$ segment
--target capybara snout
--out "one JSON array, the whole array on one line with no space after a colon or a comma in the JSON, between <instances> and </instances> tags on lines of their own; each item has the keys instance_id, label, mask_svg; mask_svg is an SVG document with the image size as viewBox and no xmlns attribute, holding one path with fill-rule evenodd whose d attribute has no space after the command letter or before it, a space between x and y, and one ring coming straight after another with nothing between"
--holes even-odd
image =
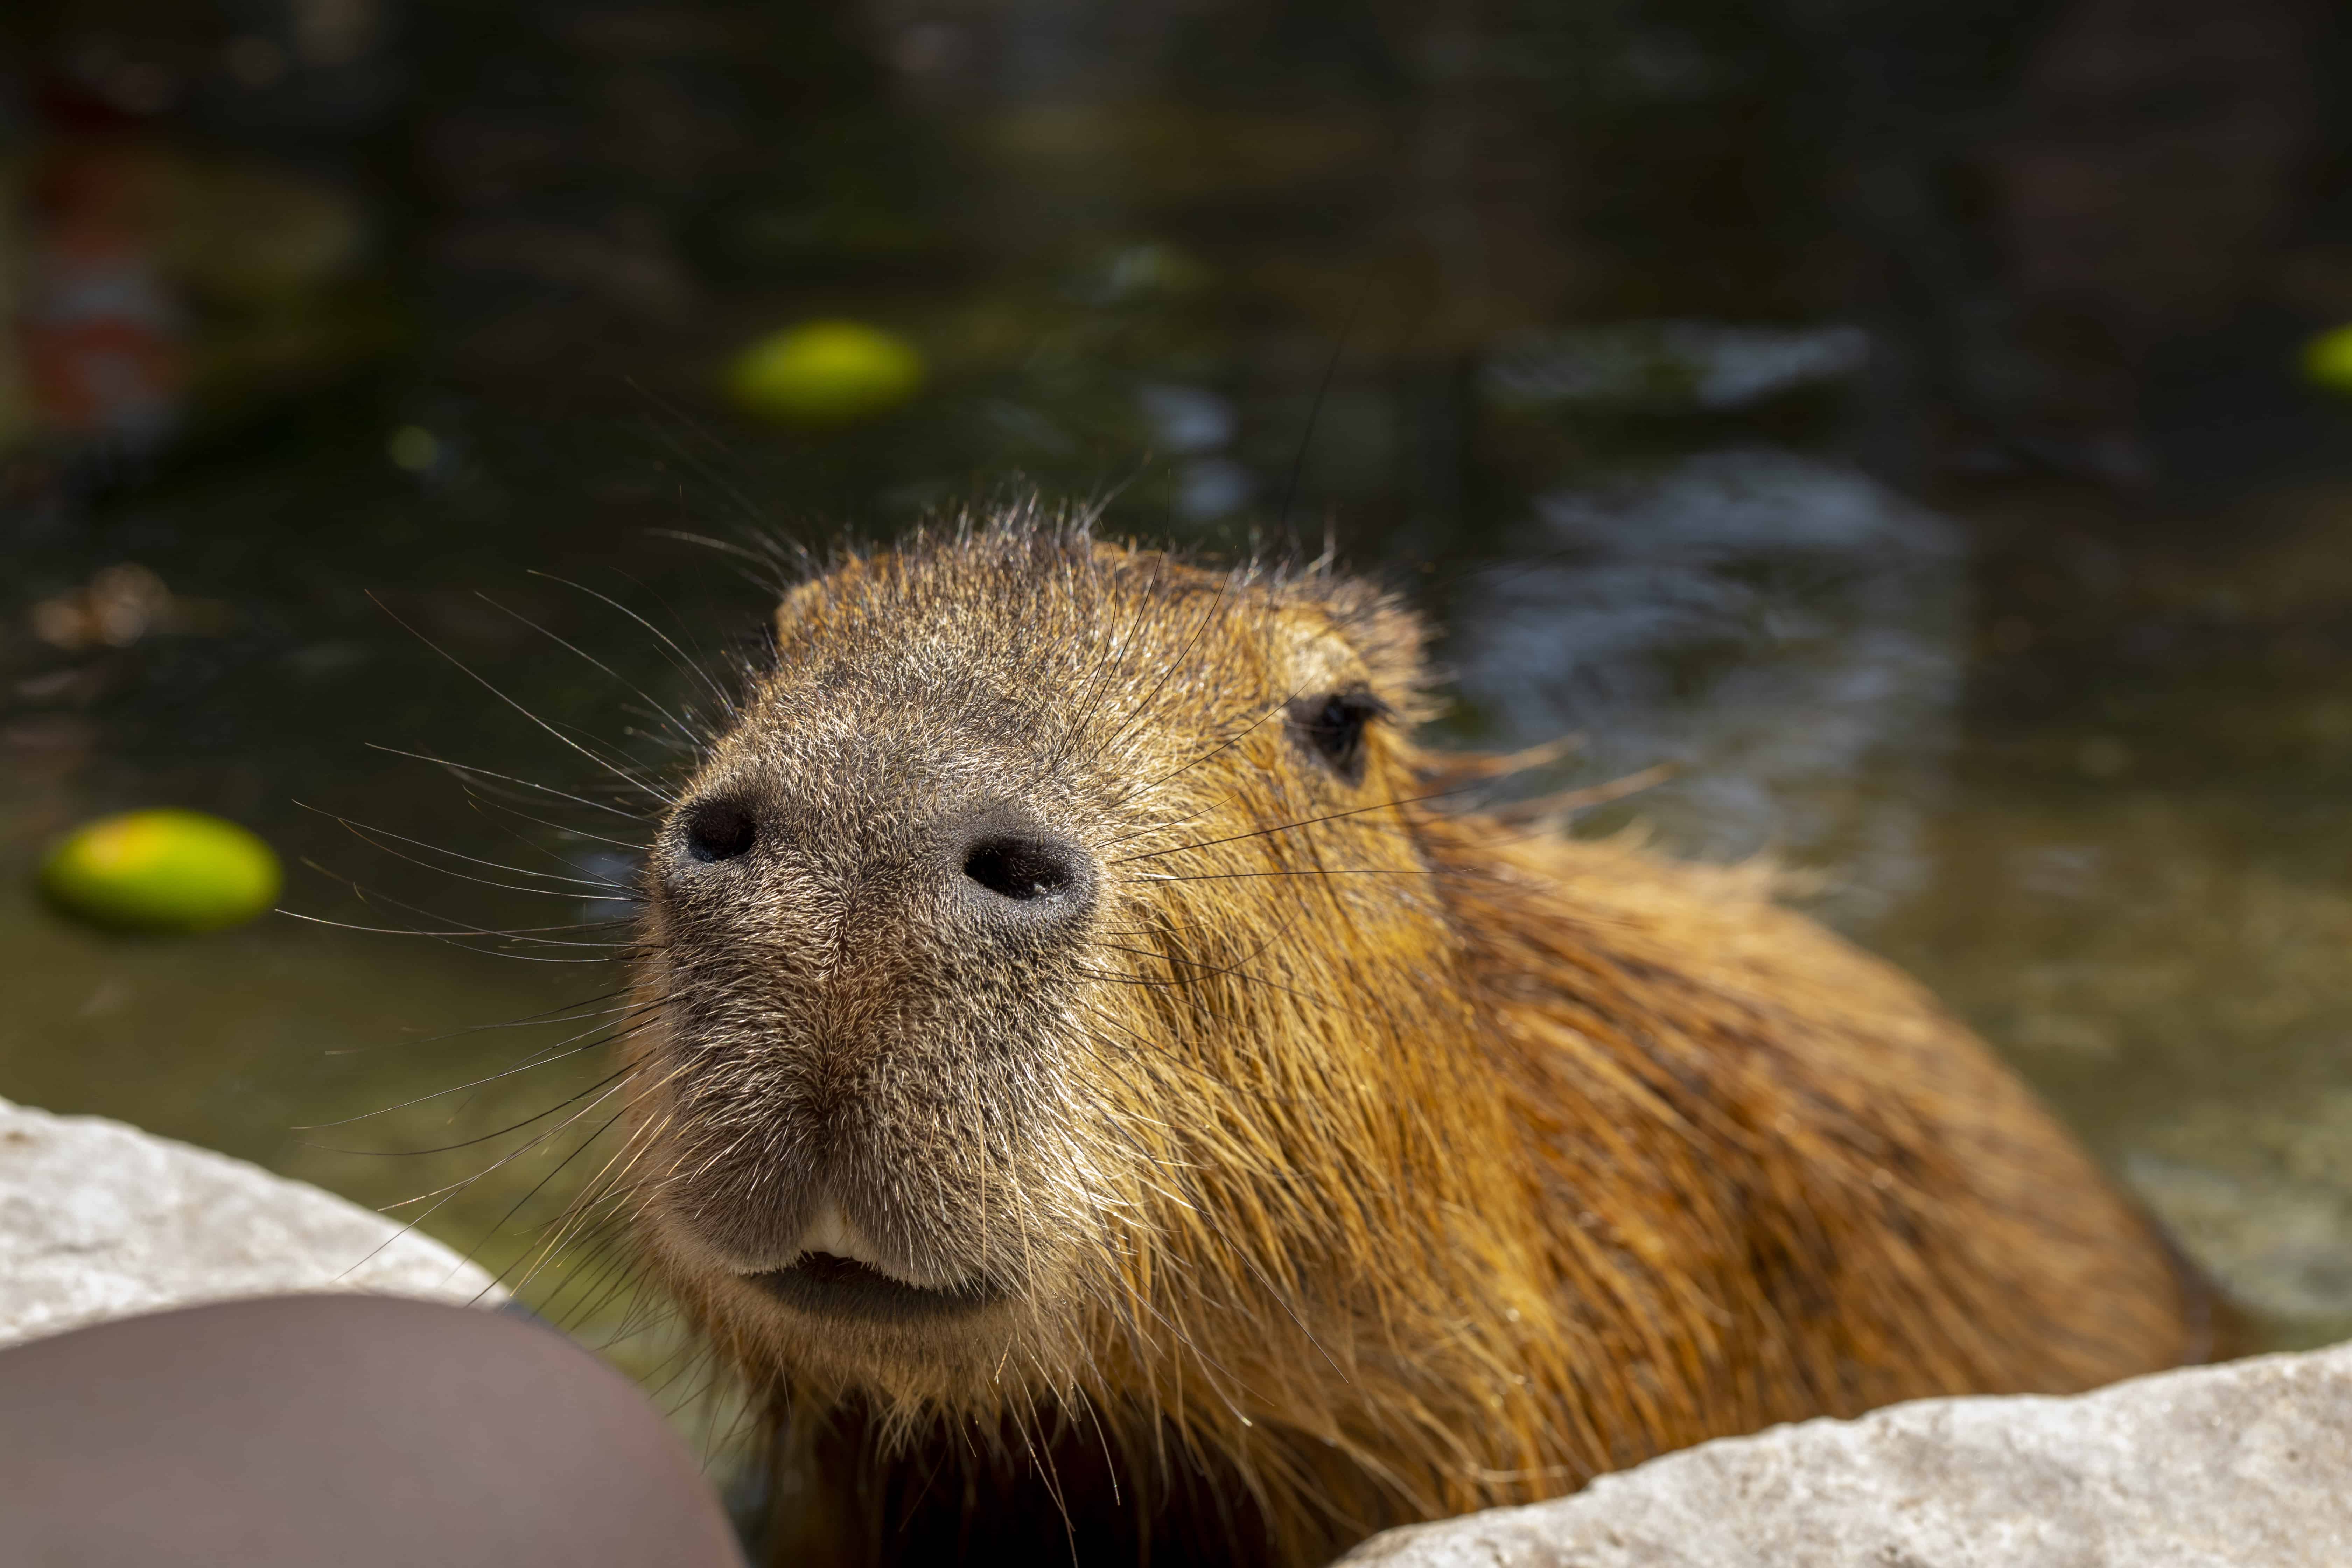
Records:
<instances>
[{"instance_id":1,"label":"capybara snout","mask_svg":"<svg viewBox=\"0 0 2352 1568\"><path fill-rule=\"evenodd\" d=\"M1092 538L1084 521L1019 508L843 561L786 596L773 658L668 814L641 931L625 1188L646 1258L774 1415L782 1494L805 1500L794 1552L936 1562L985 1542L1003 1560L1315 1562L1382 1525L1559 1493L1599 1473L1703 1438L1928 1394L2083 1388L2193 1353L2196 1286L2080 1150L1978 1041L1904 977L1775 903L1768 868L1692 867L1484 816L1454 782L1500 766L1421 749L1412 731L1429 713L1421 623L1385 595L1326 567L1212 569Z\"/></svg>"}]
</instances>

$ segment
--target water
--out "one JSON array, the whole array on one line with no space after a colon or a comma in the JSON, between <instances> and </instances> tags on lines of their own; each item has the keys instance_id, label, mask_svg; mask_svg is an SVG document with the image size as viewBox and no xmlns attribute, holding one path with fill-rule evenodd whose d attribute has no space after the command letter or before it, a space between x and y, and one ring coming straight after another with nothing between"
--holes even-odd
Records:
<instances>
[{"instance_id":1,"label":"water","mask_svg":"<svg viewBox=\"0 0 2352 1568\"><path fill-rule=\"evenodd\" d=\"M1977 692L1938 820L1933 879L1868 936L1917 971L1986 1031L2284 1343L2339 1338L2350 1327L2340 1092L2352 1041L2352 988L2344 962L2352 832L2341 805L2351 751L2341 584L2352 492L2315 486L2187 521L2184 530L2118 550L2114 517L2080 517L2017 567L1977 656Z\"/></svg>"},{"instance_id":2,"label":"water","mask_svg":"<svg viewBox=\"0 0 2352 1568\"><path fill-rule=\"evenodd\" d=\"M174 55L136 5L103 30L70 5L17 54L18 173L88 156L179 194L232 191L293 261L272 272L219 233L152 243L153 290L180 314L168 440L150 400L74 438L13 424L0 599L0 950L9 955L0 1095L219 1147L404 1215L524 1280L524 1295L606 1339L630 1320L596 1255L534 1251L583 1162L561 1157L609 1110L593 1030L619 1022L606 942L640 824L492 777L594 792L596 772L538 721L616 741L660 769L662 710L710 695L614 598L717 672L756 647L764 592L728 552L667 535L884 536L930 509L1034 485L1105 502L1108 528L1219 550L1333 541L1448 626L1449 739L1501 746L1582 732L1561 784L1672 764L1673 778L1584 821L1717 858L1769 852L1806 873L1815 910L1916 973L1980 1028L2285 1345L2352 1333L2352 507L2341 409L2293 377L2294 335L2352 298L2340 256L2302 242L2319 195L2263 232L2301 293L2179 307L2137 360L2050 330L2023 198L1997 222L1933 194L1947 142L1897 114L1865 156L1811 115L1828 92L1801 33L1693 3L1391 35L1310 5L1094 23L1063 8L1006 5L937 21L874 6L827 30L747 6L635 12L545 5L514 26L431 5L358 7L380 30L329 47L268 5ZM64 925L32 900L29 868L50 834L102 810L169 802L250 822L298 865L284 917L198 942L124 942ZM764 330L835 313L890 325L929 355L931 387L898 415L829 436L782 431L732 415L712 391L725 355ZM2011 17L2004 50L1949 58L1922 103L1977 111L2065 92L2018 63L2073 45ZM55 606L123 562L155 573L174 607L125 646L61 647ZM42 93L131 94L163 60L185 79L169 106L87 124L38 109ZM1841 207L1856 179L1924 194L1913 226ZM655 1384L697 1386L658 1333L614 1352ZM2095 155L2028 120L1985 159ZM45 233L27 176L5 245L23 262ZM2224 419L2188 393L2221 363L2242 393Z\"/></svg>"}]
</instances>

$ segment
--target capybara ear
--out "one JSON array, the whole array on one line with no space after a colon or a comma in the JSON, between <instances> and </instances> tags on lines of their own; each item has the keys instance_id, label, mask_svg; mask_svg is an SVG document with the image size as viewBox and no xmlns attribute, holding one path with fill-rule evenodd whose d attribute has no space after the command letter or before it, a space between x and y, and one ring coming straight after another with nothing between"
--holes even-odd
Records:
<instances>
[{"instance_id":1,"label":"capybara ear","mask_svg":"<svg viewBox=\"0 0 2352 1568\"><path fill-rule=\"evenodd\" d=\"M1343 578L1329 582L1325 603L1334 626L1368 668L1375 692L1397 715L1410 722L1421 722L1433 715L1427 690L1430 682L1424 655L1430 634L1423 618L1394 595L1365 583Z\"/></svg>"}]
</instances>

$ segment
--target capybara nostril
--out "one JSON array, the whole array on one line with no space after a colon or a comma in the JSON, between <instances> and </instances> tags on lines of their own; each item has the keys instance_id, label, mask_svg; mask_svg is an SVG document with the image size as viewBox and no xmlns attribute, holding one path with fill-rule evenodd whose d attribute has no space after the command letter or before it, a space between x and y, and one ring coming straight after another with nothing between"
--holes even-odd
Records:
<instances>
[{"instance_id":1,"label":"capybara nostril","mask_svg":"<svg viewBox=\"0 0 2352 1568\"><path fill-rule=\"evenodd\" d=\"M1410 730L1429 710L1419 623L1376 590L1313 566L1197 567L1021 512L959 521L800 585L777 614L778 649L669 828L676 875L649 879L623 1079L633 1128L612 1180L646 1261L779 1424L777 1560L1213 1562L1272 1568L1330 1562L1373 1528L1571 1490L1595 1473L1707 1439L1935 1394L2077 1390L2206 1354L2227 1311L1994 1056L1906 978L1776 903L1768 870L1666 863L1626 844L1530 827L1555 808L1478 805L1439 781L1508 779L1528 761L1428 751Z\"/></svg>"},{"instance_id":2,"label":"capybara nostril","mask_svg":"<svg viewBox=\"0 0 2352 1568\"><path fill-rule=\"evenodd\" d=\"M753 815L740 803L722 797L703 802L691 808L684 820L687 856L697 862L712 863L737 858L750 850L759 836Z\"/></svg>"},{"instance_id":3,"label":"capybara nostril","mask_svg":"<svg viewBox=\"0 0 2352 1568\"><path fill-rule=\"evenodd\" d=\"M1044 837L997 833L986 836L968 847L961 869L968 879L1001 898L1024 902L1082 897L1091 882L1090 868L1082 851L1071 845Z\"/></svg>"}]
</instances>

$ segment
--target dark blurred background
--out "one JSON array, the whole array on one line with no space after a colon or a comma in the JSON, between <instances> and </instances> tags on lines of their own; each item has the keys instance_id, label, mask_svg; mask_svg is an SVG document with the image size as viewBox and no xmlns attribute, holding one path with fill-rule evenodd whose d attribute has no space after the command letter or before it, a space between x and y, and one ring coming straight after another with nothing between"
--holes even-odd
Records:
<instances>
[{"instance_id":1,"label":"dark blurred background","mask_svg":"<svg viewBox=\"0 0 2352 1568\"><path fill-rule=\"evenodd\" d=\"M1991 1037L2286 1344L2352 1331L2352 27L2315 0L1468 0L1440 7L1310 0L16 0L0 56L0 941L9 952L0 1095L126 1118L388 1204L488 1164L482 1149L394 1160L347 1152L453 1143L593 1086L591 1058L321 1134L294 1131L463 1083L539 1049L482 1029L614 988L600 952L468 937L522 919L440 850L569 868L582 891L539 924L624 910L633 822L598 831L383 747L588 790L563 725L623 745L704 668L755 655L763 588L735 550L761 530L822 546L1034 486L1107 506L1106 528L1226 552L1335 544L1445 626L1452 737L1493 745L1585 733L1564 783L1675 763L1675 779L1591 817L1710 856L1771 852L1806 872L1820 912L1916 970ZM98 811L187 804L251 823L297 863L290 909L420 939L272 920L205 940L126 942L67 927L24 886L44 841ZM854 423L782 424L725 391L728 366L772 332L824 318L879 328L921 355L920 393ZM527 1258L553 1142L429 1209L426 1226L504 1265ZM540 727L449 662L491 676Z\"/></svg>"}]
</instances>

